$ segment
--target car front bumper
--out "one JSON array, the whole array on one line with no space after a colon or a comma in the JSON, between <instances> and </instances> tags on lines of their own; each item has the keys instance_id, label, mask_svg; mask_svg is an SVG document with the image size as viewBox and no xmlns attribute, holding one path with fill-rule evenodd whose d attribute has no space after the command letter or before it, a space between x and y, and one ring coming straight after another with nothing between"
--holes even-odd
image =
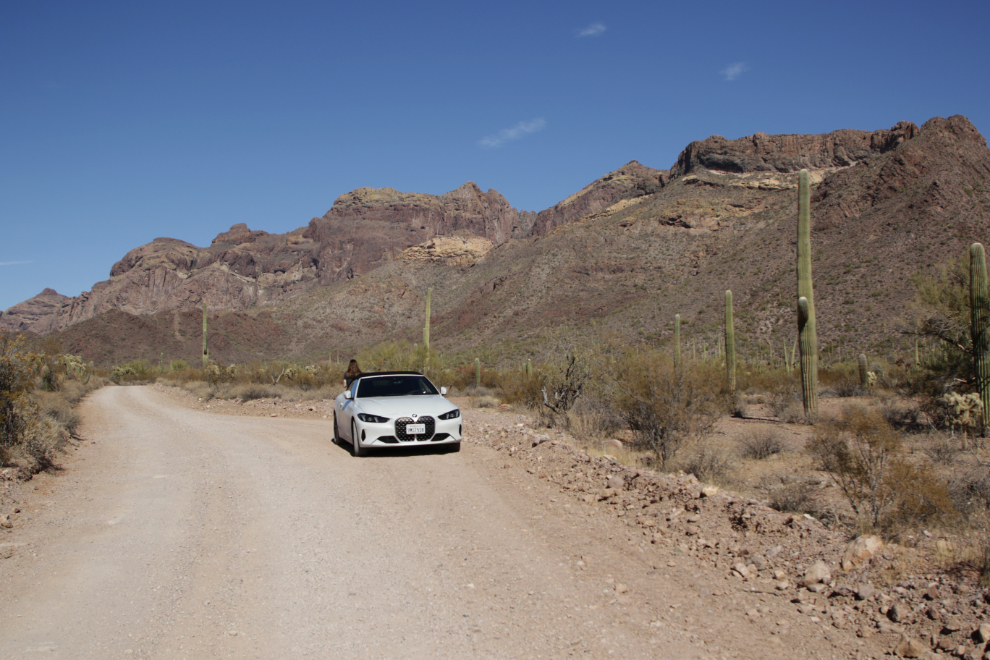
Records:
<instances>
[{"instance_id":1,"label":"car front bumper","mask_svg":"<svg viewBox=\"0 0 990 660\"><path fill-rule=\"evenodd\" d=\"M399 421L406 420L413 421L409 418L400 417L381 424L365 422L355 419L355 429L358 441L361 447L383 447L416 446L454 444L461 442L463 433L463 417L448 420L434 419L434 427L432 435L409 436L403 433L403 425Z\"/></svg>"}]
</instances>

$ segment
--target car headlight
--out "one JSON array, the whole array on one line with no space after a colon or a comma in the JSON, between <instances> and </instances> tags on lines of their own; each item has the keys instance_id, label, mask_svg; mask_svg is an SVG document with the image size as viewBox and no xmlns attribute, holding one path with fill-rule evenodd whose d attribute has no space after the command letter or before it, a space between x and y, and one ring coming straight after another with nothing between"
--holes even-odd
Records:
<instances>
[{"instance_id":1,"label":"car headlight","mask_svg":"<svg viewBox=\"0 0 990 660\"><path fill-rule=\"evenodd\" d=\"M442 420L447 420L454 419L460 417L460 413L459 409L455 409L448 412L437 416Z\"/></svg>"},{"instance_id":2,"label":"car headlight","mask_svg":"<svg viewBox=\"0 0 990 660\"><path fill-rule=\"evenodd\" d=\"M356 416L362 421L368 423L377 423L379 424L388 422L390 420L387 418L378 416L364 413L360 413Z\"/></svg>"}]
</instances>

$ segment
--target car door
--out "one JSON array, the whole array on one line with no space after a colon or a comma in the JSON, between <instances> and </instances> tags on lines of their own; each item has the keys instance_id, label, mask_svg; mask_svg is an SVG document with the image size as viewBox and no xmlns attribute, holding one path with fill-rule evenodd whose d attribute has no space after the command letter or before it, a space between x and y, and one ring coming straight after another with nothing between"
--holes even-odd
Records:
<instances>
[{"instance_id":1,"label":"car door","mask_svg":"<svg viewBox=\"0 0 990 660\"><path fill-rule=\"evenodd\" d=\"M343 398L338 415L338 431L342 436L347 438L351 441L353 441L351 434L352 422L354 415L354 397L356 393L359 379L355 379L348 391L351 393L351 398Z\"/></svg>"}]
</instances>

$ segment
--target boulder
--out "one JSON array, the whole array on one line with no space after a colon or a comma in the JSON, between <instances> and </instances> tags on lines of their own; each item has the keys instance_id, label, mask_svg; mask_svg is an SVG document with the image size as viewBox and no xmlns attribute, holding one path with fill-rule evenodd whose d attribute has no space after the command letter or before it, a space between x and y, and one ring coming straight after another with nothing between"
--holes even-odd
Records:
<instances>
[{"instance_id":1,"label":"boulder","mask_svg":"<svg viewBox=\"0 0 990 660\"><path fill-rule=\"evenodd\" d=\"M841 566L843 570L848 571L853 569L872 557L883 549L884 543L880 537L873 535L863 535L853 540L848 546L841 562Z\"/></svg>"},{"instance_id":2,"label":"boulder","mask_svg":"<svg viewBox=\"0 0 990 660\"><path fill-rule=\"evenodd\" d=\"M800 582L800 586L807 587L816 584L829 582L832 576L826 563L822 561L817 561L806 570Z\"/></svg>"}]
</instances>

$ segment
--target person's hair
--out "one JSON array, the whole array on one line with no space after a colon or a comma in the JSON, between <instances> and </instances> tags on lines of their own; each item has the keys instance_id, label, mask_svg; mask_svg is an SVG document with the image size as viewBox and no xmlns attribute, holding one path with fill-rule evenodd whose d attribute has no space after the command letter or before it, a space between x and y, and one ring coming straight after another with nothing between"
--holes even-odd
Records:
<instances>
[{"instance_id":1,"label":"person's hair","mask_svg":"<svg viewBox=\"0 0 990 660\"><path fill-rule=\"evenodd\" d=\"M344 377L354 377L360 375L361 371L356 360L351 359Z\"/></svg>"}]
</instances>

